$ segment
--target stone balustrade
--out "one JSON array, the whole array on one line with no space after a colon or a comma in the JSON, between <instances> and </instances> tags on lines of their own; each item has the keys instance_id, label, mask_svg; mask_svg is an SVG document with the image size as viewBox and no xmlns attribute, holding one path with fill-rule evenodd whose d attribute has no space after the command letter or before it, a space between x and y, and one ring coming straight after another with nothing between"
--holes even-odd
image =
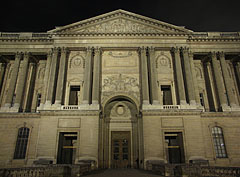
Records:
<instances>
[{"instance_id":1,"label":"stone balustrade","mask_svg":"<svg viewBox=\"0 0 240 177\"><path fill-rule=\"evenodd\" d=\"M175 176L194 177L220 177L218 176L227 177L239 177L240 175L240 168L238 167L230 167L210 166L202 166L198 164L148 164L146 167L146 169L158 174L165 176Z\"/></svg>"},{"instance_id":2,"label":"stone balustrade","mask_svg":"<svg viewBox=\"0 0 240 177\"><path fill-rule=\"evenodd\" d=\"M54 176L59 177L81 176L91 171L91 165L89 164L83 164L79 165L51 165L38 167L34 167L16 168L6 168L0 169L0 176L3 177L50 177Z\"/></svg>"}]
</instances>

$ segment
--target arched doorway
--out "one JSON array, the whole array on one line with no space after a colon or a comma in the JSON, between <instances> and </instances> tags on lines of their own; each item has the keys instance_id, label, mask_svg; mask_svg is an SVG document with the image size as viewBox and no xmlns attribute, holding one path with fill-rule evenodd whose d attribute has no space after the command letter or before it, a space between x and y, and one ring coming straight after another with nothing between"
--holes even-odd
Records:
<instances>
[{"instance_id":1,"label":"arched doorway","mask_svg":"<svg viewBox=\"0 0 240 177\"><path fill-rule=\"evenodd\" d=\"M139 121L139 110L135 102L129 98L125 96L118 96L108 100L106 104L103 107L102 117L100 118L99 145L99 165L104 168L128 168L132 167L136 168L139 166L141 149L142 143L141 139L142 135L142 130L140 130L141 125L141 121Z\"/></svg>"}]
</instances>

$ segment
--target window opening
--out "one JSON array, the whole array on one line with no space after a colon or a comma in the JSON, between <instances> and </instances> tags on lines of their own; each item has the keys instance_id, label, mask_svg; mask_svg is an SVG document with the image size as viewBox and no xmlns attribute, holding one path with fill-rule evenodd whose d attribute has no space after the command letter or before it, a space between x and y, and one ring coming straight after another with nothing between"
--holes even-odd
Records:
<instances>
[{"instance_id":1,"label":"window opening","mask_svg":"<svg viewBox=\"0 0 240 177\"><path fill-rule=\"evenodd\" d=\"M80 86L70 86L70 90L69 101L69 105L78 105L78 96L79 98L78 94L79 96Z\"/></svg>"},{"instance_id":2,"label":"window opening","mask_svg":"<svg viewBox=\"0 0 240 177\"><path fill-rule=\"evenodd\" d=\"M162 93L163 105L172 105L173 103L172 104L172 99L171 86L169 85L162 85L161 88Z\"/></svg>"},{"instance_id":3,"label":"window opening","mask_svg":"<svg viewBox=\"0 0 240 177\"><path fill-rule=\"evenodd\" d=\"M41 94L39 92L37 95L37 107L39 107L41 102Z\"/></svg>"},{"instance_id":4,"label":"window opening","mask_svg":"<svg viewBox=\"0 0 240 177\"><path fill-rule=\"evenodd\" d=\"M224 139L223 132L221 127L214 127L212 128L212 132L214 147L217 159L218 158L227 158L227 156L225 144Z\"/></svg>"},{"instance_id":5,"label":"window opening","mask_svg":"<svg viewBox=\"0 0 240 177\"><path fill-rule=\"evenodd\" d=\"M165 140L167 156L168 162L174 164L179 163L183 163L185 162L184 151L183 144L183 140L182 133L180 132L165 132Z\"/></svg>"},{"instance_id":6,"label":"window opening","mask_svg":"<svg viewBox=\"0 0 240 177\"><path fill-rule=\"evenodd\" d=\"M203 93L199 93L200 98L200 102L201 106L205 106L204 101Z\"/></svg>"},{"instance_id":7,"label":"window opening","mask_svg":"<svg viewBox=\"0 0 240 177\"><path fill-rule=\"evenodd\" d=\"M27 147L29 134L29 128L23 127L21 128L19 128L18 133L16 145L15 149L14 158L15 159L25 159Z\"/></svg>"}]
</instances>

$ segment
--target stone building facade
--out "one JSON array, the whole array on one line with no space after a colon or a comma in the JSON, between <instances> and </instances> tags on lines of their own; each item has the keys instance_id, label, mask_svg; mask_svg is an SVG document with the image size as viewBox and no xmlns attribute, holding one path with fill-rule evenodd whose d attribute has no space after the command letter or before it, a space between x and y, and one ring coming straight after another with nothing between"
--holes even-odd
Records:
<instances>
[{"instance_id":1,"label":"stone building facade","mask_svg":"<svg viewBox=\"0 0 240 177\"><path fill-rule=\"evenodd\" d=\"M194 32L185 28L166 23L122 10L118 10L106 14L54 29L45 33L0 33L0 163L0 167L21 167L47 163L60 164L76 164L90 162L100 168L145 167L147 163L189 163L197 161L207 161L210 165L225 166L240 166L239 136L240 132L240 57L240 32Z\"/></svg>"}]
</instances>

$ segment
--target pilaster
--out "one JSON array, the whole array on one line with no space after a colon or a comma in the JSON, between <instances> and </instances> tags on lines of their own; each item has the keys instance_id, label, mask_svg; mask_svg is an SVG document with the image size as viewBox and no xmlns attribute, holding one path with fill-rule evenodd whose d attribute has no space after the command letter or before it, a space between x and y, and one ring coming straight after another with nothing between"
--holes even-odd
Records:
<instances>
[{"instance_id":1,"label":"pilaster","mask_svg":"<svg viewBox=\"0 0 240 177\"><path fill-rule=\"evenodd\" d=\"M13 68L11 74L11 78L7 94L5 103L4 107L8 108L11 107L11 106L13 99L14 94L17 80L18 74L20 63L21 58L22 54L18 52L17 52L15 56L15 60L13 66Z\"/></svg>"},{"instance_id":2,"label":"pilaster","mask_svg":"<svg viewBox=\"0 0 240 177\"><path fill-rule=\"evenodd\" d=\"M195 94L195 98L197 106L201 106L200 103L200 98L198 84L196 74L194 63L194 55L190 50L189 55L189 59L191 70L193 82L193 85Z\"/></svg>"},{"instance_id":3,"label":"pilaster","mask_svg":"<svg viewBox=\"0 0 240 177\"><path fill-rule=\"evenodd\" d=\"M142 47L140 50L140 54L141 68L141 74L142 84L141 82L142 86L142 94L143 104L149 104L149 93L148 76L148 70L147 63L146 48Z\"/></svg>"},{"instance_id":4,"label":"pilaster","mask_svg":"<svg viewBox=\"0 0 240 177\"><path fill-rule=\"evenodd\" d=\"M232 90L234 89L232 88L234 84L233 84L232 80L229 76L227 69L227 64L225 58L225 54L222 52L219 53L220 60L223 76L224 81L226 90L228 97L229 102L231 107L237 107L235 100L235 98Z\"/></svg>"},{"instance_id":5,"label":"pilaster","mask_svg":"<svg viewBox=\"0 0 240 177\"><path fill-rule=\"evenodd\" d=\"M44 104L46 100L46 98L48 91L49 79L50 69L52 57L52 51L50 51L47 55L47 59L46 64L44 76L44 88L42 92L42 96L40 106L41 109Z\"/></svg>"},{"instance_id":6,"label":"pilaster","mask_svg":"<svg viewBox=\"0 0 240 177\"><path fill-rule=\"evenodd\" d=\"M48 88L46 101L45 106L51 105L52 103L53 97L54 87L56 76L56 71L58 56L59 50L58 48L54 48L53 51L52 60L50 72L50 76L48 84Z\"/></svg>"},{"instance_id":7,"label":"pilaster","mask_svg":"<svg viewBox=\"0 0 240 177\"><path fill-rule=\"evenodd\" d=\"M62 48L61 51L60 64L58 74L57 86L56 90L56 94L55 105L61 105L62 103L62 101L64 89L63 90L64 86L65 77L66 69L67 54L67 50L66 48Z\"/></svg>"},{"instance_id":8,"label":"pilaster","mask_svg":"<svg viewBox=\"0 0 240 177\"><path fill-rule=\"evenodd\" d=\"M195 90L194 88L192 75L191 70L190 61L188 53L189 52L187 48L183 48L182 50L183 54L184 64L186 80L187 90L187 92L189 100L189 104L192 105L196 105L195 94Z\"/></svg>"},{"instance_id":9,"label":"pilaster","mask_svg":"<svg viewBox=\"0 0 240 177\"><path fill-rule=\"evenodd\" d=\"M180 55L180 52L178 48L173 48L175 62L176 72L177 85L178 89L178 93L180 101L180 105L184 105L188 104L186 102L186 97L185 93L184 84L182 70Z\"/></svg>"},{"instance_id":10,"label":"pilaster","mask_svg":"<svg viewBox=\"0 0 240 177\"><path fill-rule=\"evenodd\" d=\"M92 82L91 76L92 78L92 59L93 49L89 47L88 49L87 47L87 52L85 65L84 76L84 80L83 97L83 104L90 104L91 102L91 93L92 89L91 87L92 85L91 80Z\"/></svg>"},{"instance_id":11,"label":"pilaster","mask_svg":"<svg viewBox=\"0 0 240 177\"><path fill-rule=\"evenodd\" d=\"M155 51L153 47L149 48L150 69L151 83L150 81L151 85L151 90L150 90L152 97L152 103L155 104L159 104L158 97L158 89L156 76L155 67Z\"/></svg>"},{"instance_id":12,"label":"pilaster","mask_svg":"<svg viewBox=\"0 0 240 177\"><path fill-rule=\"evenodd\" d=\"M92 98L92 104L99 104L99 98L100 90L99 92L100 80L100 75L101 59L101 53L102 53L100 48L96 48L94 51L95 52L94 61L93 77L93 81Z\"/></svg>"},{"instance_id":13,"label":"pilaster","mask_svg":"<svg viewBox=\"0 0 240 177\"><path fill-rule=\"evenodd\" d=\"M24 58L22 62L22 67L20 71L22 71L19 74L19 79L18 84L16 90L16 97L13 107L17 110L21 109L21 103L23 102L23 98L24 92L23 92L26 85L26 81L28 69L29 63L30 54L26 52L25 54L24 52Z\"/></svg>"},{"instance_id":14,"label":"pilaster","mask_svg":"<svg viewBox=\"0 0 240 177\"><path fill-rule=\"evenodd\" d=\"M218 64L216 52L212 52L211 54L212 62L214 73L215 78L216 82L217 90L219 98L221 109L222 107L222 110L228 109L226 96L225 95L223 86L221 78L222 77L220 71L219 64Z\"/></svg>"},{"instance_id":15,"label":"pilaster","mask_svg":"<svg viewBox=\"0 0 240 177\"><path fill-rule=\"evenodd\" d=\"M4 75L5 71L5 63L0 63L0 96L1 94L1 93L3 85L4 76L5 74Z\"/></svg>"}]
</instances>

